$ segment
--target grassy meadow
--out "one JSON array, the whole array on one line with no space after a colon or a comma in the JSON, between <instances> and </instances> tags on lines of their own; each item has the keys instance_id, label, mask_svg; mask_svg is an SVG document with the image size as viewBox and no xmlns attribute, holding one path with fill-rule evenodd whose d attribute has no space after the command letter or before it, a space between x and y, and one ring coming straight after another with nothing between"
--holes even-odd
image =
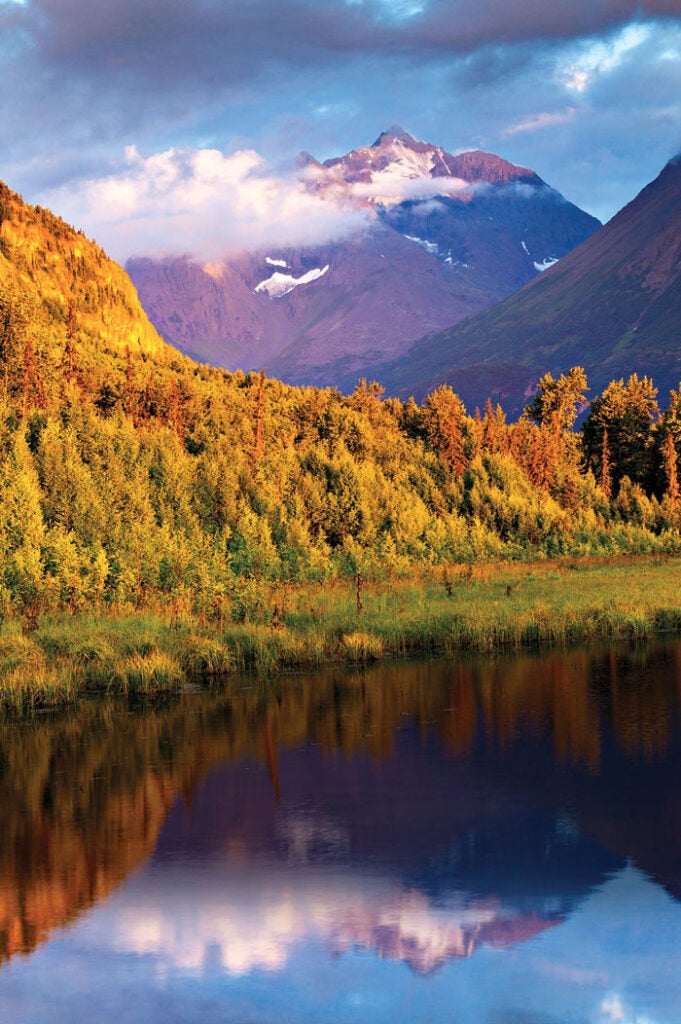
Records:
<instances>
[{"instance_id":1,"label":"grassy meadow","mask_svg":"<svg viewBox=\"0 0 681 1024\"><path fill-rule=\"evenodd\" d=\"M239 601L209 617L195 615L178 603L144 609L122 606L91 613L42 615L36 623L8 619L0 629L0 707L7 712L69 703L88 693L161 693L247 671L270 673L320 665L332 661L356 663L415 654L453 656L462 651L495 652L545 644L575 644L621 638L642 639L665 633L681 632L681 559L662 556L449 566L390 581L342 579L313 584L277 584L246 580Z\"/></svg>"}]
</instances>

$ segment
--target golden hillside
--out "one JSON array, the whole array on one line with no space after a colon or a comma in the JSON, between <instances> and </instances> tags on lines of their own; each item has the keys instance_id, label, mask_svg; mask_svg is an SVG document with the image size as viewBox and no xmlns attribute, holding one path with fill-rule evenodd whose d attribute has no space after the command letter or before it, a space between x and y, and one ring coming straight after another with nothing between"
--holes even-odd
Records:
<instances>
[{"instance_id":1,"label":"golden hillside","mask_svg":"<svg viewBox=\"0 0 681 1024\"><path fill-rule=\"evenodd\" d=\"M28 307L32 326L40 327L43 337L47 329L53 342L63 340L69 332L78 341L93 341L115 351L135 351L158 354L167 347L148 319L139 301L135 288L122 268L107 256L98 245L47 210L25 204L21 198L0 181L0 295L8 295L24 308Z\"/></svg>"}]
</instances>

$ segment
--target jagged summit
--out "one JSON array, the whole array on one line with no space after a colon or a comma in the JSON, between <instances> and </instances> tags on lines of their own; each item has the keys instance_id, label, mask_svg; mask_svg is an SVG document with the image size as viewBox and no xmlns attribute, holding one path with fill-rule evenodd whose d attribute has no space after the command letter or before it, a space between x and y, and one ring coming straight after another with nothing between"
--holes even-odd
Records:
<instances>
[{"instance_id":1,"label":"jagged summit","mask_svg":"<svg viewBox=\"0 0 681 1024\"><path fill-rule=\"evenodd\" d=\"M406 144L418 144L416 139L399 125L393 124L386 130L381 133L372 145L373 149L381 146L387 141L393 141L398 140Z\"/></svg>"},{"instance_id":2,"label":"jagged summit","mask_svg":"<svg viewBox=\"0 0 681 1024\"><path fill-rule=\"evenodd\" d=\"M295 167L300 170L305 168L311 165L316 166L321 166L318 160L311 154L307 151L304 150L299 152L295 160Z\"/></svg>"},{"instance_id":3,"label":"jagged summit","mask_svg":"<svg viewBox=\"0 0 681 1024\"><path fill-rule=\"evenodd\" d=\"M456 179L443 189L444 194L461 193L461 198L466 198L461 184L502 186L513 183L523 184L538 188L547 186L533 170L512 163L494 154L477 150L467 151L454 155L440 146L418 140L396 124L380 134L372 145L360 147L342 156L330 159L321 164L306 154L299 167L315 169L315 187L321 189L355 185L376 186L363 190L363 199L384 206L399 202L413 194L413 189L408 185L401 191L397 184L400 179L404 181Z\"/></svg>"}]
</instances>

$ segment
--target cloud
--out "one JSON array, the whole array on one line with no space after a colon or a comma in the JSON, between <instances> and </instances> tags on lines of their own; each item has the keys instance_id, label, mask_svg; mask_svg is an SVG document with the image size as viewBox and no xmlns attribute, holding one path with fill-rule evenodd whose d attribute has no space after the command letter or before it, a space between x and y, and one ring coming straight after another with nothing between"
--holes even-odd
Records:
<instances>
[{"instance_id":1,"label":"cloud","mask_svg":"<svg viewBox=\"0 0 681 1024\"><path fill-rule=\"evenodd\" d=\"M515 124L505 129L501 134L504 138L526 132L531 132L568 123L574 119L576 112L576 108L572 107L568 107L564 111L554 112L542 112Z\"/></svg>"},{"instance_id":2,"label":"cloud","mask_svg":"<svg viewBox=\"0 0 681 1024\"><path fill-rule=\"evenodd\" d=\"M35 202L64 184L76 192L78 177L87 186L93 179L122 173L120 154L131 139L147 154L183 149L256 149L276 160L307 148L323 159L367 142L393 120L406 125L418 136L451 149L485 148L527 166L600 216L609 215L649 179L681 142L681 115L669 85L678 85L680 0L506 0L273 0L113 0L84 7L82 0L0 0L0 94L11 99L0 105L0 176ZM542 115L556 119L513 133L510 129ZM613 167L617 176L613 186L599 176ZM558 119L571 106L576 112L571 122Z\"/></svg>"},{"instance_id":3,"label":"cloud","mask_svg":"<svg viewBox=\"0 0 681 1024\"><path fill-rule=\"evenodd\" d=\"M508 0L502 5L493 0L290 0L285 5L275 0L222 0L218 3L199 0L108 0L85 15L80 0L28 0L20 9L13 5L15 21L21 11L20 26L51 64L88 69L98 76L132 72L137 78L176 79L189 73L205 80L228 81L265 61L283 59L286 64L308 59L326 60L331 53L392 51L398 45L405 50L448 50L459 54L484 45L523 41L576 38L603 32L634 21L679 16L678 0L600 0L553 0Z\"/></svg>"},{"instance_id":4,"label":"cloud","mask_svg":"<svg viewBox=\"0 0 681 1024\"><path fill-rule=\"evenodd\" d=\"M422 64L472 53L480 49L596 37L636 21L636 32L651 19L680 16L678 0L602 0L598 3L588 0L508 0L500 5L497 0L349 0L195 0L112 0L84 9L81 0L26 0L25 4L0 3L0 39L20 56L25 73L35 73L44 88L49 83L62 94L70 92L64 82L78 82L84 104L106 109L108 118L147 119L152 113L140 98L152 100L179 124L193 116L197 99L209 106L254 98L251 90L312 68L342 68L352 59L390 60L396 57L404 64Z\"/></svg>"},{"instance_id":5,"label":"cloud","mask_svg":"<svg viewBox=\"0 0 681 1024\"><path fill-rule=\"evenodd\" d=\"M619 994L617 993L611 993L603 999L600 1008L601 1018L602 1024L656 1024L647 1014L641 1015L637 1014L635 1015L628 1013Z\"/></svg>"},{"instance_id":6,"label":"cloud","mask_svg":"<svg viewBox=\"0 0 681 1024\"><path fill-rule=\"evenodd\" d=\"M215 149L172 149L144 157L131 145L125 151L125 165L117 172L46 193L40 200L100 242L116 258L122 261L132 255L183 253L210 260L244 248L259 250L271 245L284 246L321 244L367 227L372 219L370 212L343 201L341 197L325 200L309 192L295 177L275 175L256 151L244 150L229 155Z\"/></svg>"},{"instance_id":7,"label":"cloud","mask_svg":"<svg viewBox=\"0 0 681 1024\"><path fill-rule=\"evenodd\" d=\"M133 256L185 254L209 263L243 250L260 251L271 248L324 245L368 228L377 221L372 203L388 205L408 200L432 204L436 197L471 195L480 187L455 177L410 177L404 167L388 168L373 173L372 181L348 183L315 164L287 173L277 173L256 150L246 149L229 154L214 148L173 148L145 156L130 144L120 166L110 172L49 189L38 196L40 202L95 239L120 263Z\"/></svg>"},{"instance_id":8,"label":"cloud","mask_svg":"<svg viewBox=\"0 0 681 1024\"><path fill-rule=\"evenodd\" d=\"M463 193L471 194L474 188L470 183L456 177L410 178L390 170L374 172L371 182L360 182L352 184L350 191L351 195L357 198L377 201L398 202L409 200L431 199L437 196L457 196Z\"/></svg>"},{"instance_id":9,"label":"cloud","mask_svg":"<svg viewBox=\"0 0 681 1024\"><path fill-rule=\"evenodd\" d=\"M607 40L596 39L589 40L581 44L565 57L562 68L558 69L558 75L568 89L578 93L585 93L590 85L601 76L608 75L623 64L629 54L650 38L651 30L650 25L634 24L626 27Z\"/></svg>"}]
</instances>

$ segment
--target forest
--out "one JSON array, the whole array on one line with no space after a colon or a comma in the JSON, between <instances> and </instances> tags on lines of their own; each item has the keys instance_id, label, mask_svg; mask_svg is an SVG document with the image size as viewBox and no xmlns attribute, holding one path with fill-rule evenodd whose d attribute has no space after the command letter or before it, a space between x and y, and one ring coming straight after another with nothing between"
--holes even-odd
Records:
<instances>
[{"instance_id":1,"label":"forest","mask_svg":"<svg viewBox=\"0 0 681 1024\"><path fill-rule=\"evenodd\" d=\"M681 444L681 387L660 407L654 382L646 376L614 381L599 395L591 396L583 369L543 377L520 419L509 424L500 405L469 411L446 383L434 390L422 405L385 396L379 383L360 380L353 393L288 386L262 373L231 373L195 363L164 344L150 326L125 275L95 245L41 208L28 207L6 188L0 200L0 615L29 634L51 613L167 611L174 622L192 616L204 623L264 622L278 627L283 614L282 589L350 580L366 587L433 574L447 587L487 563L515 563L621 555L674 554L681 548L678 467Z\"/></svg>"},{"instance_id":2,"label":"forest","mask_svg":"<svg viewBox=\"0 0 681 1024\"><path fill-rule=\"evenodd\" d=\"M93 353L65 342L58 350L16 335L6 318L0 345L4 369L0 414L0 610L28 616L55 609L80 610L114 602L140 607L171 600L206 614L238 615L243 580L306 581L363 573L375 579L412 573L415 567L655 551L676 552L679 547L678 447L681 442L681 396L673 391L667 408L659 412L654 384L646 377L614 382L592 401L581 431L572 429L588 387L580 367L556 378L546 374L522 418L508 424L500 406L469 414L447 384L436 389L422 405L382 398L380 386L361 381L350 397L335 391L288 387L261 374L227 374L177 357L163 361L139 354Z\"/></svg>"}]
</instances>

